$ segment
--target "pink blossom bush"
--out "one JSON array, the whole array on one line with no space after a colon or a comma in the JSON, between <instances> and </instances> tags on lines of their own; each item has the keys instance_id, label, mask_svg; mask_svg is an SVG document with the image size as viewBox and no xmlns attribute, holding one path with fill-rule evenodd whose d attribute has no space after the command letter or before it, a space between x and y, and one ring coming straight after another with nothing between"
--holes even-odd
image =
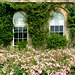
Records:
<instances>
[{"instance_id":1,"label":"pink blossom bush","mask_svg":"<svg viewBox=\"0 0 75 75\"><path fill-rule=\"evenodd\" d=\"M70 75L71 71L71 69L70 71L71 66L75 66L75 49L67 49L63 50L63 49L54 50L50 50L46 49L45 51L39 50L38 51L32 48L27 46L27 48L23 50L19 51L18 50L18 49L11 50L6 52L3 56L0 56L0 64L4 64L1 69L0 74L3 75Z\"/></svg>"}]
</instances>

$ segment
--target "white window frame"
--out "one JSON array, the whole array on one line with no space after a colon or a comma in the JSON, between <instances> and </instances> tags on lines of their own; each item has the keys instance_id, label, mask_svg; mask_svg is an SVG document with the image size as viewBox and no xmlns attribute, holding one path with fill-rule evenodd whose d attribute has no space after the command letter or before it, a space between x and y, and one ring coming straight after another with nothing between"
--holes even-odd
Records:
<instances>
[{"instance_id":1,"label":"white window frame","mask_svg":"<svg viewBox=\"0 0 75 75\"><path fill-rule=\"evenodd\" d=\"M27 23L25 23L27 25L27 41L28 41L28 24ZM18 46L18 45L15 45L15 43L14 43L14 36L13 36L13 46ZM16 33L14 32L14 28L13 28L13 33ZM19 38L19 35L18 38ZM24 39L24 38L21 38ZM13 19L13 20L15 20ZM14 21L13 22L14 23ZM23 37L23 35L22 36ZM15 26L14 26L15 27ZM24 27L24 26L23 26ZM18 33L19 33L19 32Z\"/></svg>"},{"instance_id":2,"label":"white window frame","mask_svg":"<svg viewBox=\"0 0 75 75\"><path fill-rule=\"evenodd\" d=\"M54 18L51 20L49 22L49 29L50 33L61 33L62 32L63 34L64 37L64 25L65 24L61 25L52 25L50 24L52 20L54 20ZM60 32L60 28L58 29L59 31L55 31L55 26L59 26L57 27L63 26L63 31L61 31ZM54 31L51 31L51 26L54 26ZM61 13L63 17L65 16ZM54 13L56 13L55 11ZM64 21L64 19L62 20ZM63 22L63 23L64 23L64 22Z\"/></svg>"}]
</instances>

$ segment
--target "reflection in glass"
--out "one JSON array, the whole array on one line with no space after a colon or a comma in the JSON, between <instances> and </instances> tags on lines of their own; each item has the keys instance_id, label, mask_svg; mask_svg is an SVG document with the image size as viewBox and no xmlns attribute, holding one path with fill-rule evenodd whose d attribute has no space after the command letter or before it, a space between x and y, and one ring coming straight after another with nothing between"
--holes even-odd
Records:
<instances>
[{"instance_id":1,"label":"reflection in glass","mask_svg":"<svg viewBox=\"0 0 75 75\"><path fill-rule=\"evenodd\" d=\"M19 41L22 41L22 39L19 39Z\"/></svg>"},{"instance_id":2,"label":"reflection in glass","mask_svg":"<svg viewBox=\"0 0 75 75\"><path fill-rule=\"evenodd\" d=\"M63 35L63 32L60 32L60 35Z\"/></svg>"},{"instance_id":3,"label":"reflection in glass","mask_svg":"<svg viewBox=\"0 0 75 75\"><path fill-rule=\"evenodd\" d=\"M63 31L63 26L60 26L60 31Z\"/></svg>"},{"instance_id":4,"label":"reflection in glass","mask_svg":"<svg viewBox=\"0 0 75 75\"><path fill-rule=\"evenodd\" d=\"M55 31L59 31L59 26L55 26Z\"/></svg>"},{"instance_id":5,"label":"reflection in glass","mask_svg":"<svg viewBox=\"0 0 75 75\"><path fill-rule=\"evenodd\" d=\"M54 31L54 26L51 26L50 29L52 31Z\"/></svg>"},{"instance_id":6,"label":"reflection in glass","mask_svg":"<svg viewBox=\"0 0 75 75\"><path fill-rule=\"evenodd\" d=\"M19 27L19 32L22 32L22 27Z\"/></svg>"},{"instance_id":7,"label":"reflection in glass","mask_svg":"<svg viewBox=\"0 0 75 75\"><path fill-rule=\"evenodd\" d=\"M59 19L57 18L55 18L55 25L59 25Z\"/></svg>"},{"instance_id":8,"label":"reflection in glass","mask_svg":"<svg viewBox=\"0 0 75 75\"><path fill-rule=\"evenodd\" d=\"M27 41L27 39L22 39L25 41Z\"/></svg>"},{"instance_id":9,"label":"reflection in glass","mask_svg":"<svg viewBox=\"0 0 75 75\"><path fill-rule=\"evenodd\" d=\"M18 27L14 27L14 32L18 32Z\"/></svg>"},{"instance_id":10,"label":"reflection in glass","mask_svg":"<svg viewBox=\"0 0 75 75\"><path fill-rule=\"evenodd\" d=\"M18 38L18 33L14 33L14 38Z\"/></svg>"},{"instance_id":11,"label":"reflection in glass","mask_svg":"<svg viewBox=\"0 0 75 75\"><path fill-rule=\"evenodd\" d=\"M23 31L27 31L27 27L23 27Z\"/></svg>"},{"instance_id":12,"label":"reflection in glass","mask_svg":"<svg viewBox=\"0 0 75 75\"><path fill-rule=\"evenodd\" d=\"M23 33L23 38L27 38L27 33Z\"/></svg>"},{"instance_id":13,"label":"reflection in glass","mask_svg":"<svg viewBox=\"0 0 75 75\"><path fill-rule=\"evenodd\" d=\"M22 33L19 33L19 38L22 38Z\"/></svg>"}]
</instances>

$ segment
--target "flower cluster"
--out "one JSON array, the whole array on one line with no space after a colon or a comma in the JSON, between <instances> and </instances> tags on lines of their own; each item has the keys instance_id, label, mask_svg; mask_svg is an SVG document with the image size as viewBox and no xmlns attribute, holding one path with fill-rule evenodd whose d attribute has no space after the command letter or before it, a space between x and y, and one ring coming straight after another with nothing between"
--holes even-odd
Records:
<instances>
[{"instance_id":1,"label":"flower cluster","mask_svg":"<svg viewBox=\"0 0 75 75\"><path fill-rule=\"evenodd\" d=\"M30 47L27 47L27 48L20 51L18 51L18 49L11 50L6 52L4 55L0 56L0 64L4 64L1 69L0 74L2 75L6 74L4 75L14 75L12 74L17 75L67 75L65 74L70 75L71 71L71 69L70 71L71 66L75 66L75 57L74 53L75 55L75 50L73 49L64 49L66 50L61 49L55 50L51 50L47 49L43 51L44 50L38 50L38 51Z\"/></svg>"}]
</instances>

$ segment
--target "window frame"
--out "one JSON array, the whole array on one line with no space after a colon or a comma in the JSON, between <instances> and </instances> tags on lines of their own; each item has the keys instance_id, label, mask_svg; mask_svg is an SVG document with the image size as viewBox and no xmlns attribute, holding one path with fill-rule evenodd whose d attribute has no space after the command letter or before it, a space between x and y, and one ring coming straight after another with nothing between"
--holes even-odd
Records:
<instances>
[{"instance_id":1,"label":"window frame","mask_svg":"<svg viewBox=\"0 0 75 75\"><path fill-rule=\"evenodd\" d=\"M63 25L58 24L60 25L52 25L50 24L53 19L51 20L49 20L49 36L51 32L52 33L55 33L53 34L58 33L63 33L63 37L64 35L64 23L63 21ZM58 31L55 31L55 26L58 26L59 27ZM51 31L51 26L54 26L54 31ZM60 31L60 26L63 26L63 31ZM61 13L64 18L64 15L60 12L55 12L52 14L57 13ZM59 18L59 20L60 20L60 19ZM64 22L64 19L63 20ZM55 22L54 21L54 23L55 23Z\"/></svg>"},{"instance_id":2,"label":"window frame","mask_svg":"<svg viewBox=\"0 0 75 75\"><path fill-rule=\"evenodd\" d=\"M28 40L28 25L29 24L25 23L27 28L27 32L26 30L27 36L27 42ZM19 45L15 45L14 38L15 40L14 35L13 36L13 46L17 46ZM13 34L14 34L15 32L14 33L14 29L15 25L13 28ZM22 12L26 14L26 13L22 11L18 11L21 12ZM18 39L19 42L19 34L17 40ZM18 13L17 11L13 16L17 13ZM24 25L22 28L25 27ZM22 34L24 33L23 31ZM23 39L24 39L24 38L20 38ZM12 19L14 20L14 18ZM19 29L18 32L19 33ZM23 37L23 35L21 36ZM15 21L13 21L13 22L14 22ZM14 25L14 24L13 23L13 25ZM19 28L19 27L18 26L18 28ZM22 41L23 41L23 40L22 39Z\"/></svg>"}]
</instances>

